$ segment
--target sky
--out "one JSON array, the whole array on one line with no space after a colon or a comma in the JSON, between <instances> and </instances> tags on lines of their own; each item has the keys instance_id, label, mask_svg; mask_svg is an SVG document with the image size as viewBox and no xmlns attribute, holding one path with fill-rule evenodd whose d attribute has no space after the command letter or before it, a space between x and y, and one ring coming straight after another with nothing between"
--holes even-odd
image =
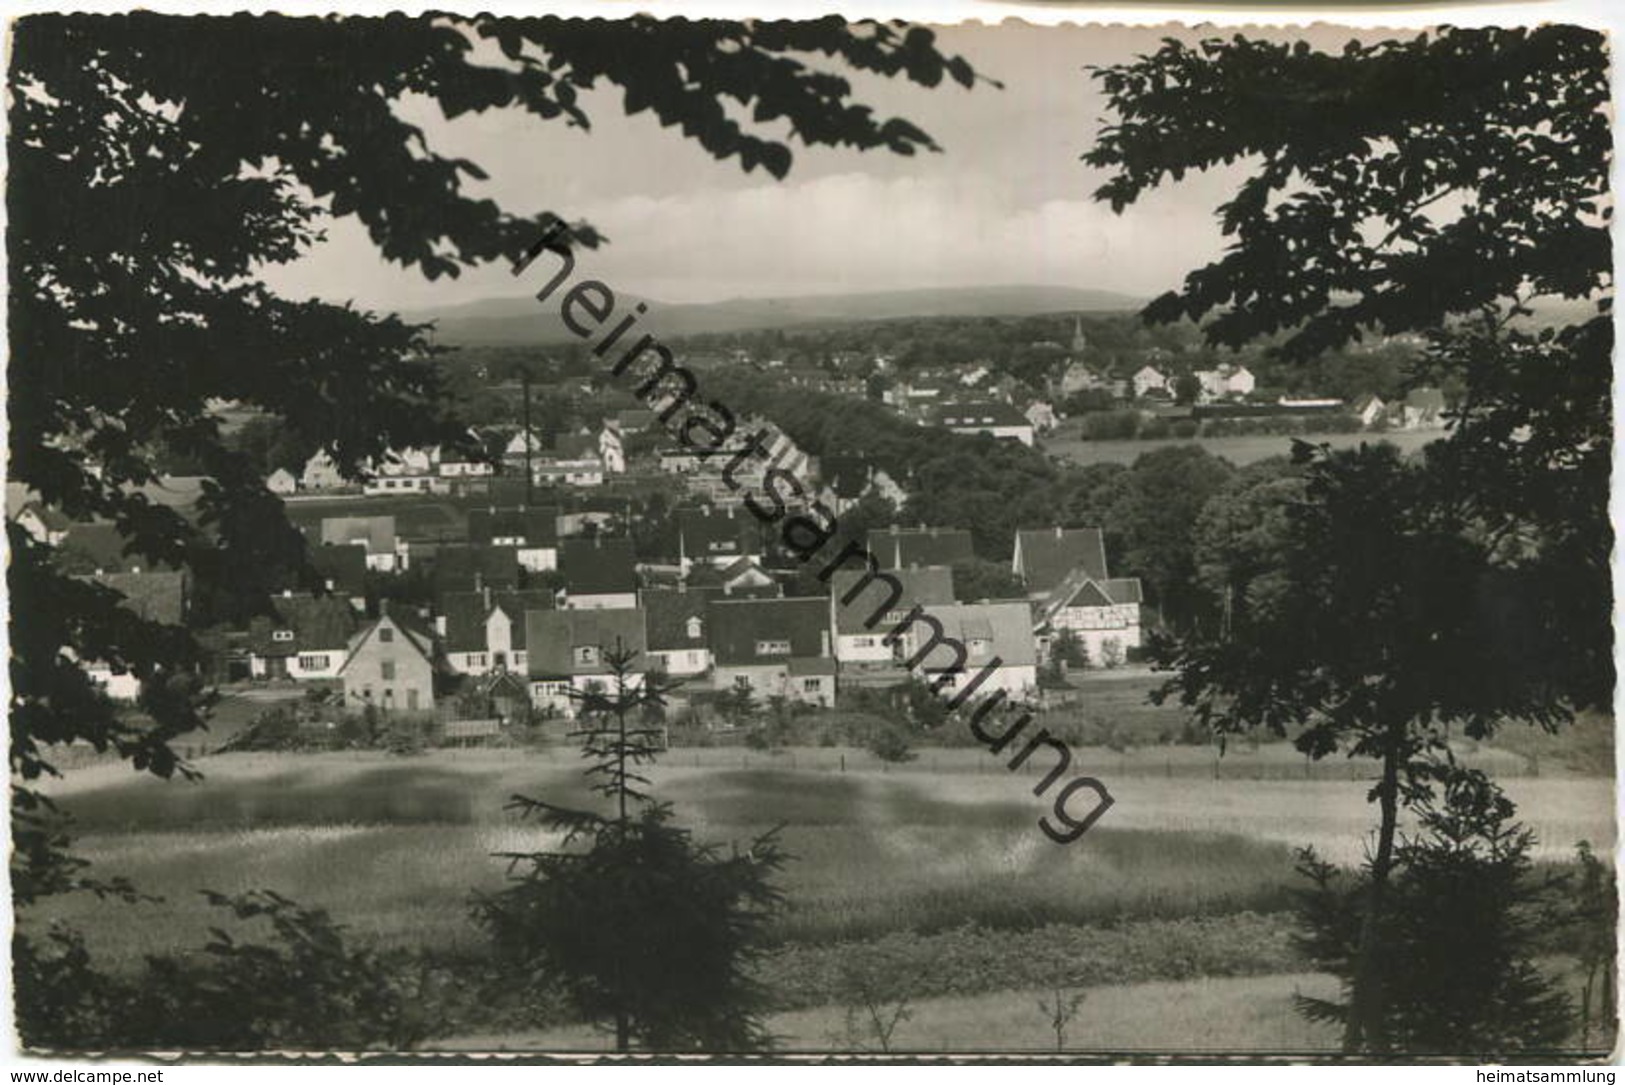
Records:
<instances>
[{"instance_id":1,"label":"sky","mask_svg":"<svg viewBox=\"0 0 1625 1085\"><path fill-rule=\"evenodd\" d=\"M402 103L401 114L421 126L438 152L473 159L491 175L469 191L522 215L551 210L571 220L587 219L612 242L589 256L593 274L620 291L671 303L917 288L1036 284L1102 289L1146 297L1177 287L1184 272L1212 260L1224 247L1212 211L1234 188L1241 166L1192 177L1147 195L1120 216L1090 197L1105 175L1079 161L1107 116L1106 103L1084 66L1121 61L1155 49L1167 29L1087 26L1043 27L1011 23L939 28L939 45L1005 85L1002 90L980 81L970 90L946 80L935 89L851 72L855 99L916 123L943 147L943 154L902 155L792 145L794 164L785 181L711 158L698 144L659 126L649 113L626 117L613 90L588 94L591 132L509 110L446 120L426 101ZM351 302L378 311L419 310L524 293L501 265L434 282L382 262L353 218L327 223L328 239L296 264L264 269L263 278L282 295ZM1335 49L1353 32L1316 28L1292 33Z\"/></svg>"}]
</instances>

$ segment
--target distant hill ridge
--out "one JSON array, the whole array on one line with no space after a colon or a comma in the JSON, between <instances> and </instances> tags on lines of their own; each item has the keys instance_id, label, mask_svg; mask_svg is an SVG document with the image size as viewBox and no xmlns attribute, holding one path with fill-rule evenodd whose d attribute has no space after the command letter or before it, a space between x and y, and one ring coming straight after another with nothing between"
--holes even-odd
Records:
<instances>
[{"instance_id":1,"label":"distant hill ridge","mask_svg":"<svg viewBox=\"0 0 1625 1085\"><path fill-rule=\"evenodd\" d=\"M937 288L771 298L743 298L711 303L667 304L631 295L617 294L617 314L642 301L649 307L638 327L660 338L799 325L938 316L1020 316L1068 311L1106 312L1138 309L1146 300L1109 291L1059 286L1008 285L987 287ZM436 320L439 341L447 345L492 346L557 342L576 338L561 322L557 303L537 303L533 294L516 297L491 298L449 307L404 314L413 321Z\"/></svg>"}]
</instances>

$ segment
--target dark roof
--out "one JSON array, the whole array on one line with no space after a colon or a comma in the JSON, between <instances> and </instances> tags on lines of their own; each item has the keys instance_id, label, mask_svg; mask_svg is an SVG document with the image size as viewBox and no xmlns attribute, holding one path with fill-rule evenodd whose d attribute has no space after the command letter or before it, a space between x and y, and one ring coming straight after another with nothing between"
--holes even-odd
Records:
<instances>
[{"instance_id":1,"label":"dark roof","mask_svg":"<svg viewBox=\"0 0 1625 1085\"><path fill-rule=\"evenodd\" d=\"M994 401L946 402L935 408L935 417L939 424L950 427L969 428L985 426L1030 426L1029 420L1008 403Z\"/></svg>"},{"instance_id":2,"label":"dark roof","mask_svg":"<svg viewBox=\"0 0 1625 1085\"><path fill-rule=\"evenodd\" d=\"M970 531L936 527L912 529L894 527L870 531L867 542L868 548L882 568L906 568L912 566L948 565L975 559Z\"/></svg>"},{"instance_id":3,"label":"dark roof","mask_svg":"<svg viewBox=\"0 0 1625 1085\"><path fill-rule=\"evenodd\" d=\"M530 611L526 613L528 674L534 679L557 679L581 675L602 675L610 673L602 658L592 665L578 662L572 649L590 645L607 652L619 643L624 649L637 652L632 669L640 672L647 667L645 613L640 609L617 608L609 609Z\"/></svg>"},{"instance_id":4,"label":"dark roof","mask_svg":"<svg viewBox=\"0 0 1625 1085\"><path fill-rule=\"evenodd\" d=\"M329 590L348 596L359 596L365 594L366 552L362 547L347 545L311 546L310 557L313 565L329 586Z\"/></svg>"},{"instance_id":5,"label":"dark roof","mask_svg":"<svg viewBox=\"0 0 1625 1085\"><path fill-rule=\"evenodd\" d=\"M1031 593L1044 593L1054 590L1076 569L1092 580L1106 580L1107 571L1102 532L1099 528L1055 528L1017 531L1016 553L1020 560L1020 570Z\"/></svg>"},{"instance_id":6,"label":"dark roof","mask_svg":"<svg viewBox=\"0 0 1625 1085\"><path fill-rule=\"evenodd\" d=\"M640 604L645 611L648 646L651 651L665 651L700 648L707 646L709 626L706 614L708 603L720 595L716 589L645 590L640 593ZM698 637L688 636L689 619L697 617L702 619Z\"/></svg>"},{"instance_id":7,"label":"dark roof","mask_svg":"<svg viewBox=\"0 0 1625 1085\"><path fill-rule=\"evenodd\" d=\"M679 538L685 555L692 560L716 557L737 557L760 552L756 518L747 512L730 507L726 510L706 507L678 509L675 514Z\"/></svg>"},{"instance_id":8,"label":"dark roof","mask_svg":"<svg viewBox=\"0 0 1625 1085\"><path fill-rule=\"evenodd\" d=\"M500 608L513 623L512 648L517 651L525 649L526 614L532 610L552 610L555 604L552 594L546 591L454 591L441 594L436 610L445 620L444 642L447 651L458 652L483 651L486 647L486 623L494 609Z\"/></svg>"},{"instance_id":9,"label":"dark roof","mask_svg":"<svg viewBox=\"0 0 1625 1085\"><path fill-rule=\"evenodd\" d=\"M594 434L564 433L556 437L551 451L557 459L581 459L596 456L598 452L598 439Z\"/></svg>"},{"instance_id":10,"label":"dark roof","mask_svg":"<svg viewBox=\"0 0 1625 1085\"><path fill-rule=\"evenodd\" d=\"M394 515L372 516L327 517L321 521L321 542L325 545L343 545L365 542L369 553L388 553L394 550L396 542L396 529Z\"/></svg>"},{"instance_id":11,"label":"dark roof","mask_svg":"<svg viewBox=\"0 0 1625 1085\"><path fill-rule=\"evenodd\" d=\"M1404 400L1404 406L1420 410L1443 411L1447 405L1442 391L1436 387L1418 387L1409 391Z\"/></svg>"},{"instance_id":12,"label":"dark roof","mask_svg":"<svg viewBox=\"0 0 1625 1085\"><path fill-rule=\"evenodd\" d=\"M511 547L479 546L460 544L445 544L437 549L434 559L434 583L437 593L452 591L470 591L488 587L498 590L514 590L518 587L519 569L517 548Z\"/></svg>"},{"instance_id":13,"label":"dark roof","mask_svg":"<svg viewBox=\"0 0 1625 1085\"><path fill-rule=\"evenodd\" d=\"M471 509L468 514L468 541L476 545L490 545L493 538L523 538L527 547L545 547L555 545L558 539L557 524L559 509L554 506L514 507L495 507Z\"/></svg>"},{"instance_id":14,"label":"dark roof","mask_svg":"<svg viewBox=\"0 0 1625 1085\"><path fill-rule=\"evenodd\" d=\"M1143 603L1143 592L1141 580L1137 578L1106 579L1101 585L1105 593L1112 603L1120 605Z\"/></svg>"},{"instance_id":15,"label":"dark roof","mask_svg":"<svg viewBox=\"0 0 1625 1085\"><path fill-rule=\"evenodd\" d=\"M340 649L348 644L355 625L354 615L347 600L332 595L318 596L288 594L272 599L272 605L276 617L260 616L252 620L249 632L250 648L255 654L269 656L293 655L303 651ZM271 635L277 630L291 630L295 637L290 641L275 641Z\"/></svg>"},{"instance_id":16,"label":"dark roof","mask_svg":"<svg viewBox=\"0 0 1625 1085\"><path fill-rule=\"evenodd\" d=\"M114 523L98 521L71 524L58 547L61 559L71 567L82 566L91 570L112 571L128 570L142 565L141 559L123 554L127 540Z\"/></svg>"},{"instance_id":17,"label":"dark roof","mask_svg":"<svg viewBox=\"0 0 1625 1085\"><path fill-rule=\"evenodd\" d=\"M121 593L125 597L120 606L144 619L165 624L178 625L184 621L187 601L187 577L183 571L149 571L136 573L117 573L98 575L91 579Z\"/></svg>"},{"instance_id":18,"label":"dark roof","mask_svg":"<svg viewBox=\"0 0 1625 1085\"><path fill-rule=\"evenodd\" d=\"M638 432L652 427L655 423L655 413L651 410L634 408L617 411L616 419L621 429L627 432Z\"/></svg>"},{"instance_id":19,"label":"dark roof","mask_svg":"<svg viewBox=\"0 0 1625 1085\"><path fill-rule=\"evenodd\" d=\"M863 634L877 628L886 628L882 621L872 626L867 624L877 608L885 604L890 594L890 587L883 581L866 583L848 604L841 601L867 575L866 571L847 568L836 572L829 583L838 633L846 635ZM902 593L895 604L887 609L906 612L917 604L922 606L950 604L955 601L951 568L937 567L898 569L887 573L902 584Z\"/></svg>"},{"instance_id":20,"label":"dark roof","mask_svg":"<svg viewBox=\"0 0 1625 1085\"><path fill-rule=\"evenodd\" d=\"M714 600L708 608L711 646L720 665L746 665L779 662L795 657L818 657L830 654L828 600L821 597L757 600ZM788 653L764 656L757 653L757 644L763 641L787 641L790 649Z\"/></svg>"},{"instance_id":21,"label":"dark roof","mask_svg":"<svg viewBox=\"0 0 1625 1085\"><path fill-rule=\"evenodd\" d=\"M1032 631L1032 611L1026 602L968 604L928 608L928 612L941 623L947 636L973 648L972 640L986 640L989 644L989 655L999 656L1005 666L1027 666L1036 663L1036 649ZM916 669L924 671L947 664L952 656L949 650L939 648L921 661ZM974 660L967 666L976 667Z\"/></svg>"},{"instance_id":22,"label":"dark roof","mask_svg":"<svg viewBox=\"0 0 1625 1085\"><path fill-rule=\"evenodd\" d=\"M630 593L636 590L637 585L633 547L630 539L596 536L589 538L570 538L561 541L558 566L565 579L567 592L574 594Z\"/></svg>"}]
</instances>

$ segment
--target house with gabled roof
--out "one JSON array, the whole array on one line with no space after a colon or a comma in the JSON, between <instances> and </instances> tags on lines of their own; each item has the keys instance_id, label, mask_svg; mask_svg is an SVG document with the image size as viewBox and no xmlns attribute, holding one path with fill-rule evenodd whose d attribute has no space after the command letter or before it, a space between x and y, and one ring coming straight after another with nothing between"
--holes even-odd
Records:
<instances>
[{"instance_id":1,"label":"house with gabled roof","mask_svg":"<svg viewBox=\"0 0 1625 1085\"><path fill-rule=\"evenodd\" d=\"M632 670L627 679L631 685L640 685L651 664L647 649L645 611L635 608L604 608L553 611L533 610L526 612L527 659L532 703L536 708L572 717L577 714L579 695L595 685L607 689L614 682L607 656L617 650L632 653Z\"/></svg>"},{"instance_id":2,"label":"house with gabled roof","mask_svg":"<svg viewBox=\"0 0 1625 1085\"><path fill-rule=\"evenodd\" d=\"M51 505L36 500L27 502L14 517L16 523L38 542L53 546L60 544L67 536L73 525L71 518Z\"/></svg>"},{"instance_id":3,"label":"house with gabled roof","mask_svg":"<svg viewBox=\"0 0 1625 1085\"><path fill-rule=\"evenodd\" d=\"M723 592L726 596L748 598L776 598L782 595L782 587L756 558L742 557L720 569L718 574Z\"/></svg>"},{"instance_id":4,"label":"house with gabled roof","mask_svg":"<svg viewBox=\"0 0 1625 1085\"><path fill-rule=\"evenodd\" d=\"M836 664L829 622L828 599L820 597L711 601L707 610L714 666L712 688L724 692L745 683L759 699L782 695L796 701L832 708L836 692Z\"/></svg>"},{"instance_id":5,"label":"house with gabled roof","mask_svg":"<svg viewBox=\"0 0 1625 1085\"><path fill-rule=\"evenodd\" d=\"M286 468L278 467L269 474L266 479L266 487L270 492L282 496L291 495L298 490L299 482L298 477Z\"/></svg>"},{"instance_id":6,"label":"house with gabled roof","mask_svg":"<svg viewBox=\"0 0 1625 1085\"><path fill-rule=\"evenodd\" d=\"M1074 569L1083 569L1094 579L1104 579L1107 574L1103 534L1099 528L1055 528L1016 531L1011 570L1026 585L1030 598L1040 597L1057 587Z\"/></svg>"},{"instance_id":7,"label":"house with gabled roof","mask_svg":"<svg viewBox=\"0 0 1625 1085\"><path fill-rule=\"evenodd\" d=\"M347 599L352 607L358 611L364 610L366 603L366 553L362 547L340 545L336 546L314 546L309 549L310 561L322 578L327 592Z\"/></svg>"},{"instance_id":8,"label":"house with gabled roof","mask_svg":"<svg viewBox=\"0 0 1625 1085\"><path fill-rule=\"evenodd\" d=\"M502 453L505 458L523 460L528 451L533 456L542 451L545 443L540 435L533 430L528 433L521 428L507 440Z\"/></svg>"},{"instance_id":9,"label":"house with gabled roof","mask_svg":"<svg viewBox=\"0 0 1625 1085\"><path fill-rule=\"evenodd\" d=\"M483 674L509 670L525 675L528 667L526 614L532 610L550 610L556 608L552 592L538 590L520 591L497 591L486 588L479 591L449 592L442 595L436 606L435 628L448 669L457 674Z\"/></svg>"},{"instance_id":10,"label":"house with gabled roof","mask_svg":"<svg viewBox=\"0 0 1625 1085\"><path fill-rule=\"evenodd\" d=\"M327 517L321 520L320 539L323 546L357 546L365 551L367 569L385 572L395 572L400 566L400 544L396 529L395 517L391 515Z\"/></svg>"},{"instance_id":11,"label":"house with gabled roof","mask_svg":"<svg viewBox=\"0 0 1625 1085\"><path fill-rule=\"evenodd\" d=\"M677 557L680 570L685 576L696 562L708 564L718 568L730 566L742 557L761 554L758 524L755 517L732 506L722 509L705 506L697 508L681 508L675 511L678 551Z\"/></svg>"},{"instance_id":12,"label":"house with gabled roof","mask_svg":"<svg viewBox=\"0 0 1625 1085\"><path fill-rule=\"evenodd\" d=\"M1410 390L1402 402L1399 412L1401 428L1409 430L1443 428L1447 403L1441 390L1436 387L1419 387Z\"/></svg>"},{"instance_id":13,"label":"house with gabled roof","mask_svg":"<svg viewBox=\"0 0 1625 1085\"><path fill-rule=\"evenodd\" d=\"M97 574L87 579L118 592L122 597L118 606L146 621L177 626L185 623L189 602L190 577L183 571L160 570L156 571ZM107 661L89 660L81 663L87 673L113 700L134 701L140 694L140 680L129 671L115 671Z\"/></svg>"},{"instance_id":14,"label":"house with gabled roof","mask_svg":"<svg viewBox=\"0 0 1625 1085\"><path fill-rule=\"evenodd\" d=\"M1029 604L1022 602L989 602L925 607L925 614L941 625L943 637L964 646L964 658L961 662L955 649L935 639L935 627L916 618L900 636L900 657L925 681L937 684L942 695L968 690L967 700L977 700L1001 691L1012 700L1024 700L1036 693L1038 653Z\"/></svg>"},{"instance_id":15,"label":"house with gabled roof","mask_svg":"<svg viewBox=\"0 0 1625 1085\"><path fill-rule=\"evenodd\" d=\"M537 572L555 569L558 565L558 521L560 510L555 506L490 507L471 509L468 514L468 540L472 545L511 547L515 549L518 563L524 569Z\"/></svg>"},{"instance_id":16,"label":"house with gabled roof","mask_svg":"<svg viewBox=\"0 0 1625 1085\"><path fill-rule=\"evenodd\" d=\"M688 678L705 674L712 666L707 609L709 602L721 594L714 589L676 588L672 589L645 589L640 592L640 605L646 616L647 646L652 668L675 678Z\"/></svg>"},{"instance_id":17,"label":"house with gabled roof","mask_svg":"<svg viewBox=\"0 0 1625 1085\"><path fill-rule=\"evenodd\" d=\"M901 590L895 594L891 583L862 569L841 568L830 579L830 621L835 633L835 656L840 664L891 664L896 658L895 646L885 644L885 636L903 620L913 606L944 605L955 603L952 572L946 565L893 570L884 574L897 582Z\"/></svg>"},{"instance_id":18,"label":"house with gabled roof","mask_svg":"<svg viewBox=\"0 0 1625 1085\"><path fill-rule=\"evenodd\" d=\"M129 541L116 524L110 521L87 521L68 524L57 545L56 562L64 570L73 573L109 573L140 570L143 560L138 556L126 553L125 549Z\"/></svg>"},{"instance_id":19,"label":"house with gabled roof","mask_svg":"<svg viewBox=\"0 0 1625 1085\"><path fill-rule=\"evenodd\" d=\"M882 568L901 569L916 566L950 565L975 559L971 535L967 530L935 527L903 528L893 525L886 529L869 531L866 545Z\"/></svg>"},{"instance_id":20,"label":"house with gabled roof","mask_svg":"<svg viewBox=\"0 0 1625 1085\"><path fill-rule=\"evenodd\" d=\"M934 416L936 423L954 432L967 435L988 434L996 438L1016 440L1025 445L1032 446L1034 442L1034 424L1010 404L992 400L945 402L936 407Z\"/></svg>"},{"instance_id":21,"label":"house with gabled roof","mask_svg":"<svg viewBox=\"0 0 1625 1085\"><path fill-rule=\"evenodd\" d=\"M256 678L308 680L337 678L347 654L357 620L347 599L334 595L313 596L301 593L286 592L271 600L272 614L254 617L249 624L248 646L250 674Z\"/></svg>"},{"instance_id":22,"label":"house with gabled roof","mask_svg":"<svg viewBox=\"0 0 1625 1085\"><path fill-rule=\"evenodd\" d=\"M1169 379L1162 371L1151 365L1144 365L1131 378L1133 393L1136 398L1143 398L1154 393L1167 396L1172 392Z\"/></svg>"},{"instance_id":23,"label":"house with gabled roof","mask_svg":"<svg viewBox=\"0 0 1625 1085\"><path fill-rule=\"evenodd\" d=\"M564 539L560 543L559 570L565 578L565 607L569 609L627 609L637 606L637 581L635 557L631 539L596 536Z\"/></svg>"},{"instance_id":24,"label":"house with gabled roof","mask_svg":"<svg viewBox=\"0 0 1625 1085\"><path fill-rule=\"evenodd\" d=\"M513 591L519 588L520 570L517 548L510 546L487 546L451 543L438 545L433 556L433 584L437 595L455 591L478 591L488 588L501 591Z\"/></svg>"},{"instance_id":25,"label":"house with gabled roof","mask_svg":"<svg viewBox=\"0 0 1625 1085\"><path fill-rule=\"evenodd\" d=\"M430 634L405 615L386 609L382 615L365 627L350 640L339 674L343 686L346 709L357 713L372 708L387 714L402 713L431 713L434 709L435 648Z\"/></svg>"},{"instance_id":26,"label":"house with gabled roof","mask_svg":"<svg viewBox=\"0 0 1625 1085\"><path fill-rule=\"evenodd\" d=\"M299 481L300 488L307 490L320 490L337 489L349 485L349 481L340 473L336 460L324 449L316 452L307 460L300 474Z\"/></svg>"},{"instance_id":27,"label":"house with gabled roof","mask_svg":"<svg viewBox=\"0 0 1625 1085\"><path fill-rule=\"evenodd\" d=\"M1141 617L1142 587L1137 578L1111 578L1108 573L1103 534L1099 528L1057 528L1017 531L1011 569L1025 584L1034 607L1034 626L1048 635L1066 629L1076 633L1093 663L1122 656L1123 652L1142 645Z\"/></svg>"}]
</instances>

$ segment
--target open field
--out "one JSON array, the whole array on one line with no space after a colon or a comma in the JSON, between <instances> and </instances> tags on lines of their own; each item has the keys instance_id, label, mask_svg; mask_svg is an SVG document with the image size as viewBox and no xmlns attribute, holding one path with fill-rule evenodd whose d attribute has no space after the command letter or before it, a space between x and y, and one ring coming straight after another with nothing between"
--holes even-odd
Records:
<instances>
[{"instance_id":1,"label":"open field","mask_svg":"<svg viewBox=\"0 0 1625 1085\"><path fill-rule=\"evenodd\" d=\"M1292 436L1224 436L1193 439L1159 438L1140 440L1081 440L1074 436L1052 436L1039 441L1043 450L1081 464L1102 463L1130 464L1147 452L1169 445L1195 443L1238 466L1290 452ZM1299 438L1314 444L1328 444L1335 448L1355 447L1362 442L1388 441L1407 452L1413 452L1424 445L1445 435L1442 430L1318 435Z\"/></svg>"},{"instance_id":2,"label":"open field","mask_svg":"<svg viewBox=\"0 0 1625 1085\"><path fill-rule=\"evenodd\" d=\"M772 758L729 750L676 751L654 771L656 789L705 840L742 840L782 822L791 862L782 879L791 904L773 932L781 943L871 937L897 930L940 931L972 922L995 928L1027 928L1048 923L1092 924L1283 910L1288 905L1293 846L1308 844L1341 861L1355 862L1373 817L1362 781L1200 779L1112 773L1109 759L1097 770L1117 802L1096 828L1069 848L1049 843L1035 825L1050 805L1031 795L1029 778L1007 772L980 750L930 750L933 761L884 772L859 751L802 749ZM405 760L385 754L233 755L204 759L202 783L166 782L136 776L125 766L99 766L76 771L49 789L76 819L77 848L102 876L125 874L164 903L127 905L75 899L41 906L36 921L59 916L87 929L92 949L125 966L150 952L197 944L213 916L195 891L273 888L305 903L322 905L369 943L458 951L479 940L467 917L469 894L501 886L504 869L491 853L547 846L547 834L516 822L502 805L516 791L567 803L584 800L573 751L453 750ZM1522 817L1540 834L1540 856L1561 860L1582 837L1612 851L1612 788L1606 779L1541 777L1506 781Z\"/></svg>"},{"instance_id":3,"label":"open field","mask_svg":"<svg viewBox=\"0 0 1625 1085\"><path fill-rule=\"evenodd\" d=\"M1295 993L1324 997L1336 993L1335 980L1312 972L1263 976L1091 987L1075 1020L1066 1028L1067 1053L1152 1051L1308 1053L1336 1051L1339 1037L1335 1029L1307 1022L1291 1011ZM893 1052L926 1054L950 1051L1025 1053L1055 1052L1055 1038L1036 1003L1048 993L1040 989L1019 989L981 995L927 999L916 1002L891 1039ZM612 1051L613 1038L586 1025L531 1033L473 1035L427 1045L431 1050L483 1051ZM862 1036L850 1039L842 1009L831 1006L776 1015L768 1025L787 1051L879 1050Z\"/></svg>"}]
</instances>

